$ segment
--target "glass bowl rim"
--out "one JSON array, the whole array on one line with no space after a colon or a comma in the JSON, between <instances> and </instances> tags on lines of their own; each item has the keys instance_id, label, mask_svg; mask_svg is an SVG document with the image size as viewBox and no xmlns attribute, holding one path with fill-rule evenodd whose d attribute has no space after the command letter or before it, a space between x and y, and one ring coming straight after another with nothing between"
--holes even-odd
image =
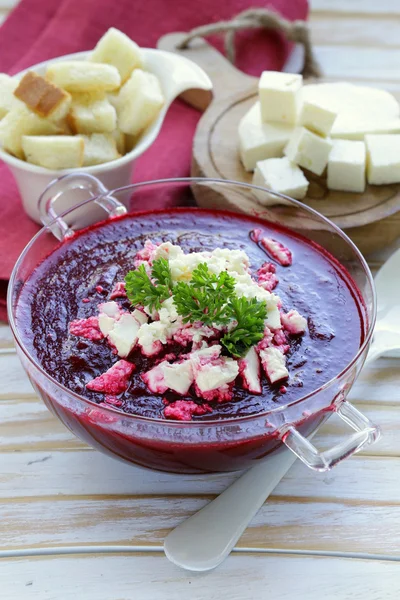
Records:
<instances>
[{"instance_id":1,"label":"glass bowl rim","mask_svg":"<svg viewBox=\"0 0 400 600\"><path fill-rule=\"evenodd\" d=\"M371 271L363 255L347 234L329 219L314 209L295 199L260 186L237 181L214 178L194 177L183 177L179 178L168 178L135 183L108 191L108 195L138 188L162 184L197 183L214 183L260 190L286 200L301 209L312 214L327 224L350 246L363 268L372 292L372 313L364 339L356 354L339 373L316 389L301 397L286 404L264 411L249 415L224 419L212 419L204 421L179 421L135 415L118 410L111 406L101 405L74 392L51 376L45 370L29 352L19 334L12 308L12 299L17 271L22 261L36 241L46 232L51 233L51 227L57 222L57 218L65 216L77 208L95 201L98 196L92 197L74 206L40 229L21 252L15 264L10 277L7 294L7 310L10 326L14 339L26 357L42 375L57 387L75 399L97 410L104 410L125 419L174 427L195 427L221 426L251 421L266 417L271 414L277 414L296 405L302 403L330 387L337 380L347 373L359 359L368 345L372 336L376 319L377 308L376 291ZM142 217L146 215L179 213L195 211L223 215L229 215L242 220L257 221L261 224L266 220L259 217L233 211L195 207L180 206L166 208L129 212L112 220L122 220L130 216ZM91 228L101 227L110 222L108 217L89 226ZM77 229L77 233L84 231L89 228Z\"/></svg>"}]
</instances>

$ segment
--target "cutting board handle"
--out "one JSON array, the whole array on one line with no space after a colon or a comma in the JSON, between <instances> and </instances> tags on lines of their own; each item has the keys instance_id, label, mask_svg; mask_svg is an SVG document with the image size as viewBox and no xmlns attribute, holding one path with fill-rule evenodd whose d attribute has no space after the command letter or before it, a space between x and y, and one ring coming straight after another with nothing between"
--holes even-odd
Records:
<instances>
[{"instance_id":1,"label":"cutting board handle","mask_svg":"<svg viewBox=\"0 0 400 600\"><path fill-rule=\"evenodd\" d=\"M219 99L230 96L234 92L240 91L244 92L249 91L254 91L255 87L255 78L242 72L235 67L219 52L202 38L198 38L191 41L189 47L182 49L179 48L180 43L187 37L187 33L171 33L160 38L157 45L159 49L169 51L185 57L193 61L203 68L210 78L213 85L213 94L203 90L190 90L182 95L183 99L200 110L205 111L211 101L213 96Z\"/></svg>"}]
</instances>

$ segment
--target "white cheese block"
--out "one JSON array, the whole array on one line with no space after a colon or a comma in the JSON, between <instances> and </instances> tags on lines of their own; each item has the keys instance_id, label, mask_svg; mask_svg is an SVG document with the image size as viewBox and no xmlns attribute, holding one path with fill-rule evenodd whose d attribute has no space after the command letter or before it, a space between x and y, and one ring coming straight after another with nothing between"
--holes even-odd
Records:
<instances>
[{"instance_id":1,"label":"white cheese block","mask_svg":"<svg viewBox=\"0 0 400 600\"><path fill-rule=\"evenodd\" d=\"M325 137L329 135L332 129L332 127L337 116L337 112L325 107L321 103L314 101L304 101L299 118L299 124L320 135Z\"/></svg>"},{"instance_id":2,"label":"white cheese block","mask_svg":"<svg viewBox=\"0 0 400 600\"><path fill-rule=\"evenodd\" d=\"M260 375L260 359L253 345L248 351L244 357L239 363L239 370L243 380L243 387L253 393L260 394L262 390Z\"/></svg>"},{"instance_id":3,"label":"white cheese block","mask_svg":"<svg viewBox=\"0 0 400 600\"><path fill-rule=\"evenodd\" d=\"M240 157L244 167L248 171L253 171L257 162L268 158L281 157L285 146L288 141L293 130L293 126L278 122L262 123L260 104L258 101L244 116L240 121L238 130L239 136L239 149Z\"/></svg>"},{"instance_id":4,"label":"white cheese block","mask_svg":"<svg viewBox=\"0 0 400 600\"><path fill-rule=\"evenodd\" d=\"M400 182L400 135L367 135L365 139L367 151L367 178L369 183L377 185L384 184L396 183Z\"/></svg>"},{"instance_id":5,"label":"white cheese block","mask_svg":"<svg viewBox=\"0 0 400 600\"><path fill-rule=\"evenodd\" d=\"M317 175L321 175L326 167L332 146L332 142L328 139L322 138L316 135L303 127L300 127L295 129L289 141L284 150L284 154L293 162L309 170Z\"/></svg>"},{"instance_id":6,"label":"white cheese block","mask_svg":"<svg viewBox=\"0 0 400 600\"><path fill-rule=\"evenodd\" d=\"M302 75L270 71L264 71L261 76L258 89L261 108L262 121L276 121L292 125L296 124L298 116L301 98Z\"/></svg>"},{"instance_id":7,"label":"white cheese block","mask_svg":"<svg viewBox=\"0 0 400 600\"><path fill-rule=\"evenodd\" d=\"M206 392L217 389L233 381L237 376L239 372L238 362L230 358L225 358L221 359L222 363L217 365L207 364L203 366L196 365L195 370L195 380L198 387L201 392Z\"/></svg>"},{"instance_id":8,"label":"white cheese block","mask_svg":"<svg viewBox=\"0 0 400 600\"><path fill-rule=\"evenodd\" d=\"M267 188L272 191L280 193L299 200L305 197L308 187L308 182L300 168L286 157L281 158L273 158L258 162L257 163L253 178L253 184L259 186ZM286 203L285 201L265 191L257 190L252 191L261 204L265 205Z\"/></svg>"},{"instance_id":9,"label":"white cheese block","mask_svg":"<svg viewBox=\"0 0 400 600\"><path fill-rule=\"evenodd\" d=\"M131 313L141 326L142 325L148 322L148 317L141 311L137 309L136 309Z\"/></svg>"},{"instance_id":10,"label":"white cheese block","mask_svg":"<svg viewBox=\"0 0 400 600\"><path fill-rule=\"evenodd\" d=\"M140 325L131 313L124 313L114 324L113 329L108 333L108 338L112 344L116 347L118 355L122 358L126 357L136 344L138 331L139 331Z\"/></svg>"},{"instance_id":11,"label":"white cheese block","mask_svg":"<svg viewBox=\"0 0 400 600\"><path fill-rule=\"evenodd\" d=\"M366 152L364 141L334 140L332 149L328 160L327 183L328 189L355 192L363 192L365 188Z\"/></svg>"},{"instance_id":12,"label":"white cheese block","mask_svg":"<svg viewBox=\"0 0 400 600\"><path fill-rule=\"evenodd\" d=\"M380 120L376 121L372 121L368 118L366 121L354 119L347 123L342 122L340 128L335 128L335 131L331 132L331 137L337 139L342 139L358 141L363 141L368 134L387 134L400 133L400 118L396 118L381 122Z\"/></svg>"},{"instance_id":13,"label":"white cheese block","mask_svg":"<svg viewBox=\"0 0 400 600\"><path fill-rule=\"evenodd\" d=\"M314 84L304 86L302 90L302 97L304 102L316 102L328 109L338 113L331 130L331 137L351 139L362 139L369 129L378 132L380 128L391 127L391 123L400 116L400 108L398 102L391 94L383 90L343 83L336 83Z\"/></svg>"},{"instance_id":14,"label":"white cheese block","mask_svg":"<svg viewBox=\"0 0 400 600\"><path fill-rule=\"evenodd\" d=\"M194 379L192 365L190 359L181 363L176 363L170 364L165 361L162 364L162 370L163 372L165 385L170 389L182 395L186 395Z\"/></svg>"},{"instance_id":15,"label":"white cheese block","mask_svg":"<svg viewBox=\"0 0 400 600\"><path fill-rule=\"evenodd\" d=\"M286 360L283 354L276 347L270 347L260 351L260 356L263 368L267 377L271 384L272 384L287 378L290 375L286 367Z\"/></svg>"}]
</instances>

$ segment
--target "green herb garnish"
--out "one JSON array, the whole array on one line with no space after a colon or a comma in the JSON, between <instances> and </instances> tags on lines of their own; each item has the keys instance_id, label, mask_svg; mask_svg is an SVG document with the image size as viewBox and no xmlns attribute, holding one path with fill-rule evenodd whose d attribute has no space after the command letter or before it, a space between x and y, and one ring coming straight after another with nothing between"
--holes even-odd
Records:
<instances>
[{"instance_id":1,"label":"green herb garnish","mask_svg":"<svg viewBox=\"0 0 400 600\"><path fill-rule=\"evenodd\" d=\"M133 305L147 306L151 310L161 308L162 302L172 295L177 312L181 316L184 323L191 323L199 321L209 326L218 325L226 326L232 323L237 324L221 338L221 343L232 356L238 358L244 355L248 349L259 342L263 338L264 324L267 314L266 303L255 298L247 299L243 297L239 298L235 293L235 279L225 271L217 275L209 271L206 263L201 264L193 270L191 279L189 283L179 282L174 286L168 261L162 258L153 262L150 279L143 264L134 271L130 271L125 278L127 296Z\"/></svg>"},{"instance_id":2,"label":"green herb garnish","mask_svg":"<svg viewBox=\"0 0 400 600\"><path fill-rule=\"evenodd\" d=\"M267 314L266 302L259 301L255 298L250 299L234 296L229 302L228 306L231 312L231 318L237 322L237 325L230 331L222 337L221 342L231 355L237 358L243 356L251 347L259 342L263 338L264 330L264 324Z\"/></svg>"},{"instance_id":3,"label":"green herb garnish","mask_svg":"<svg viewBox=\"0 0 400 600\"><path fill-rule=\"evenodd\" d=\"M209 272L206 263L202 263L193 270L192 277L190 283L179 282L174 288L173 293L174 301L178 314L182 316L183 322L191 322L200 321L209 326L214 324L223 325L227 325L231 320L230 314L227 310L227 303L234 295L235 279L226 272L222 272L218 275Z\"/></svg>"},{"instance_id":4,"label":"green herb garnish","mask_svg":"<svg viewBox=\"0 0 400 600\"><path fill-rule=\"evenodd\" d=\"M157 285L154 285L149 277L143 264L139 266L136 270L128 272L125 278L126 292L129 299L134 306L139 305L147 307L151 310L159 310L163 301L170 297L172 290L172 279L168 261L164 257L154 261L152 268L151 275Z\"/></svg>"}]
</instances>

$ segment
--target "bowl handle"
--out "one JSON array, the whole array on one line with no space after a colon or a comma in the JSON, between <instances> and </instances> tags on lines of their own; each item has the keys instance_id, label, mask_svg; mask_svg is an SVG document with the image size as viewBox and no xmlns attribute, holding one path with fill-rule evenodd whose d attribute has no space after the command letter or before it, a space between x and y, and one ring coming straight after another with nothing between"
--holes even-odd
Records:
<instances>
[{"instance_id":1,"label":"bowl handle","mask_svg":"<svg viewBox=\"0 0 400 600\"><path fill-rule=\"evenodd\" d=\"M48 228L58 240L62 240L66 238L70 237L74 234L74 230L70 228L64 219L67 215L93 201L106 211L109 217L114 217L123 215L127 213L126 207L112 196L112 192L107 189L99 179L87 173L72 173L60 177L54 180L48 185L40 196L38 202L38 208L41 220L44 226ZM83 201L77 203L60 214L56 213L55 206L56 204L64 194L74 190L83 190L87 191L90 197Z\"/></svg>"},{"instance_id":2,"label":"bowl handle","mask_svg":"<svg viewBox=\"0 0 400 600\"><path fill-rule=\"evenodd\" d=\"M344 399L341 399L333 405L333 411L356 432L352 435L332 448L323 452L318 451L312 443L300 433L296 427L292 425L288 425L284 430L281 430L281 438L284 444L304 463L309 467L314 470L322 472L327 471L346 458L359 451L366 445L376 442L380 437L380 430L378 426L374 424L348 401Z\"/></svg>"}]
</instances>

